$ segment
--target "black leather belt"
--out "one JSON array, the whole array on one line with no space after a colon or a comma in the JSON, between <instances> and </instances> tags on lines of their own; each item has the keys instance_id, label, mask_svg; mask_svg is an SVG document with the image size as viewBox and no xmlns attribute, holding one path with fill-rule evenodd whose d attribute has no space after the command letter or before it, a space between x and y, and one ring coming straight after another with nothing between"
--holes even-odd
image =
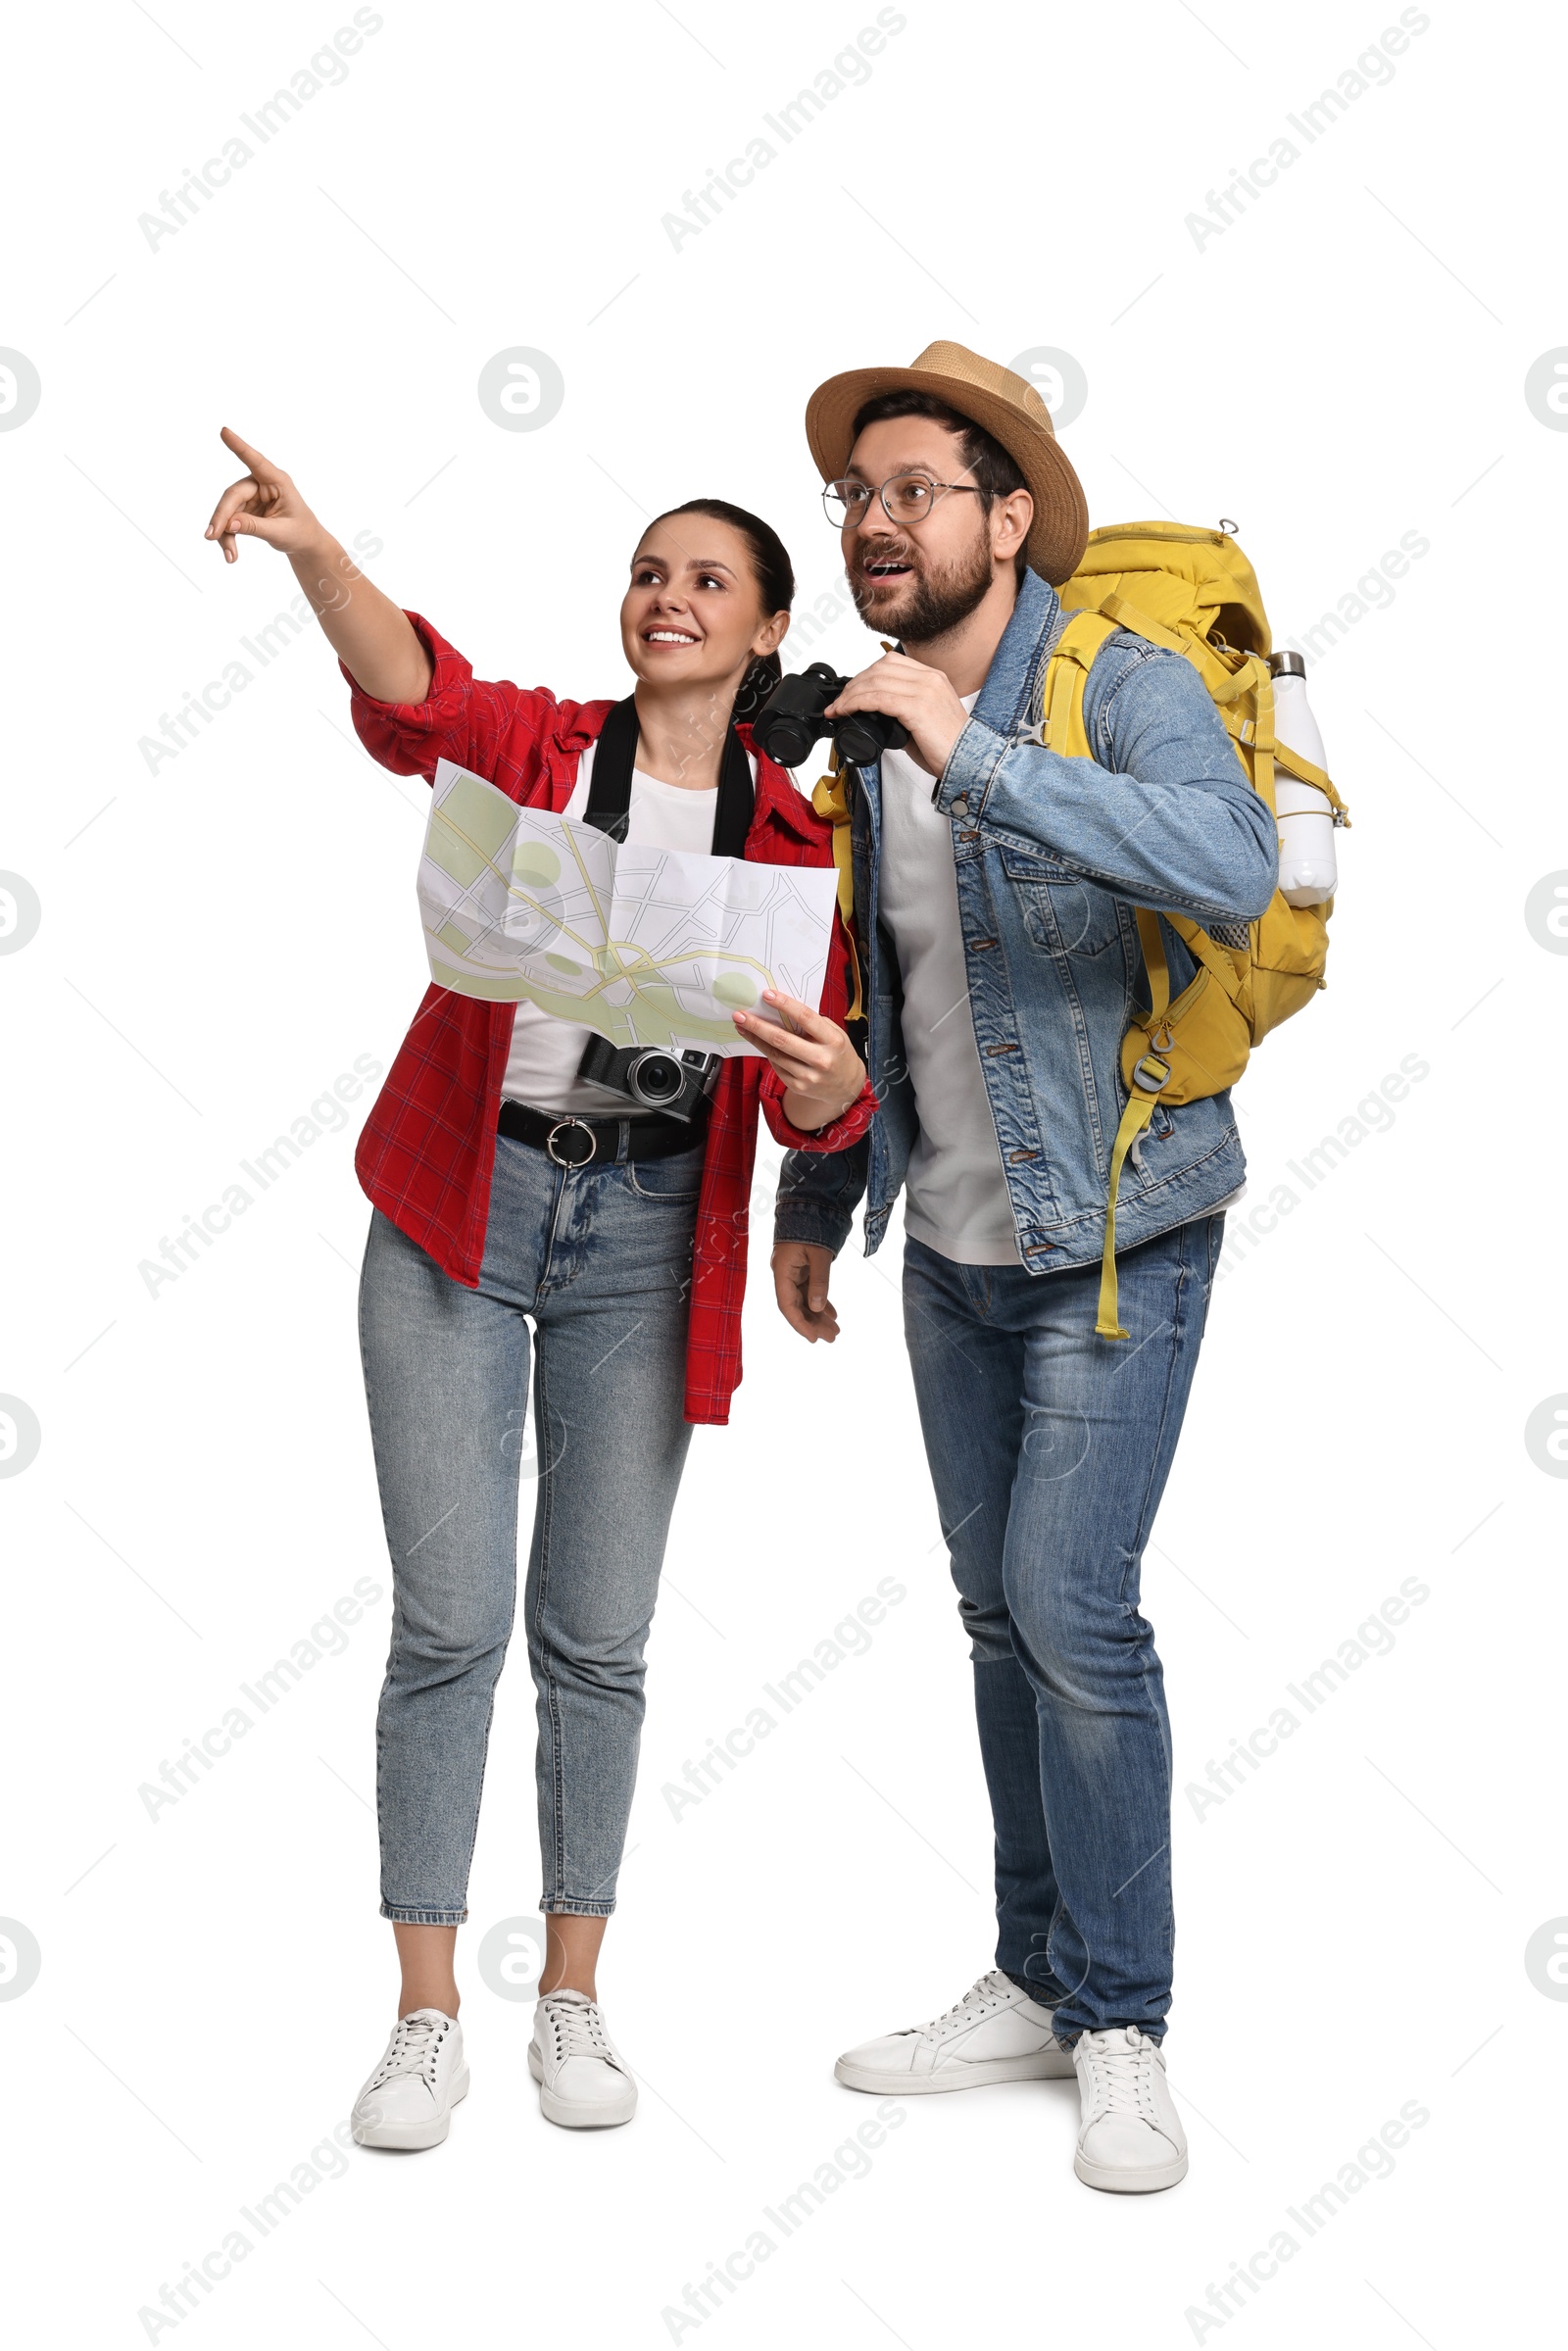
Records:
<instances>
[{"instance_id":1,"label":"black leather belt","mask_svg":"<svg viewBox=\"0 0 1568 2351\"><path fill-rule=\"evenodd\" d=\"M551 1113L508 1100L502 1102L497 1124L499 1133L544 1151L556 1165L566 1168L662 1157L701 1148L705 1140L706 1119L685 1122L654 1116L630 1119L603 1118Z\"/></svg>"}]
</instances>

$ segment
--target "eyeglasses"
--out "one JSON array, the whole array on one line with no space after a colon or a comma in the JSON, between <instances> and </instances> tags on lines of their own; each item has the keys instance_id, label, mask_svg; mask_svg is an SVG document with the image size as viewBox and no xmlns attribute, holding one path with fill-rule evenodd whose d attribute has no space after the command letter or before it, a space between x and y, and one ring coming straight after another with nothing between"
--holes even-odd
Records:
<instances>
[{"instance_id":1,"label":"eyeglasses","mask_svg":"<svg viewBox=\"0 0 1568 2351\"><path fill-rule=\"evenodd\" d=\"M972 484L938 482L914 470L891 477L877 489L858 479L843 479L826 484L822 492L823 511L834 528L841 530L860 523L874 495L891 521L905 525L922 521L944 495L957 489L985 498L988 494Z\"/></svg>"}]
</instances>

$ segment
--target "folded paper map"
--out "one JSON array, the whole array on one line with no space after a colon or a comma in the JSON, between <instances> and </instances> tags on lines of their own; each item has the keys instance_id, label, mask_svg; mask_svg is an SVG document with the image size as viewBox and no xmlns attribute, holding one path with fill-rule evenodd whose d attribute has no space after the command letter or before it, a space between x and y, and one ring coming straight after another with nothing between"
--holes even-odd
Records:
<instances>
[{"instance_id":1,"label":"folded paper map","mask_svg":"<svg viewBox=\"0 0 1568 2351\"><path fill-rule=\"evenodd\" d=\"M588 1025L619 1047L653 1045L731 1055L757 1052L732 1026L736 1009L772 1017L760 995L769 988L815 1005L820 1002L837 895L834 868L781 866L613 842L598 829L541 808L523 808L482 779L444 759L439 762L417 889L431 973L438 986L492 1003L528 1000L552 1016Z\"/></svg>"}]
</instances>

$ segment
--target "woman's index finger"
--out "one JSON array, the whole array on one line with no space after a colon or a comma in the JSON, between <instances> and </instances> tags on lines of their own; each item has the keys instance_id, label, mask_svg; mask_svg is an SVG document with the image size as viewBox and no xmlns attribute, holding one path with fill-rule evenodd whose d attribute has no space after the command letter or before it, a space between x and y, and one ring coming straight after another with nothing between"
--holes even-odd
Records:
<instances>
[{"instance_id":1,"label":"woman's index finger","mask_svg":"<svg viewBox=\"0 0 1568 2351\"><path fill-rule=\"evenodd\" d=\"M259 477L277 477L279 470L226 425L220 428L220 438Z\"/></svg>"}]
</instances>

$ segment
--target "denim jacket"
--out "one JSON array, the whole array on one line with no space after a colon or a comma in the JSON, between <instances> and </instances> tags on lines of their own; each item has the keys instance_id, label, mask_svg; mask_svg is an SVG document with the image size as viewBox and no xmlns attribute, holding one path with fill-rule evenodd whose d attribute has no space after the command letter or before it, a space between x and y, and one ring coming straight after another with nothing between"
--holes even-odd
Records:
<instances>
[{"instance_id":1,"label":"denim jacket","mask_svg":"<svg viewBox=\"0 0 1568 2351\"><path fill-rule=\"evenodd\" d=\"M1255 919L1277 886L1275 819L1249 783L1200 677L1184 658L1121 631L1106 640L1091 668L1083 712L1094 759L1063 757L1038 742L1044 669L1063 617L1055 590L1028 571L980 695L932 796L950 819L973 1027L1024 1267L1037 1274L1095 1261L1102 1249L1111 1147L1126 1100L1119 1053L1136 1005L1150 1001L1134 909L1180 913L1209 928ZM786 1155L776 1208L776 1238L842 1247L863 1192L866 1253L878 1249L906 1174L919 1122L905 1057L898 955L879 918L880 764L853 769L849 797L870 1075L880 1105L866 1138L841 1152ZM1212 1208L1242 1183L1245 1159L1227 1093L1173 1107L1161 1103L1120 1178L1117 1249L1131 1247ZM1195 964L1176 933L1162 923L1173 997L1190 981Z\"/></svg>"}]
</instances>

